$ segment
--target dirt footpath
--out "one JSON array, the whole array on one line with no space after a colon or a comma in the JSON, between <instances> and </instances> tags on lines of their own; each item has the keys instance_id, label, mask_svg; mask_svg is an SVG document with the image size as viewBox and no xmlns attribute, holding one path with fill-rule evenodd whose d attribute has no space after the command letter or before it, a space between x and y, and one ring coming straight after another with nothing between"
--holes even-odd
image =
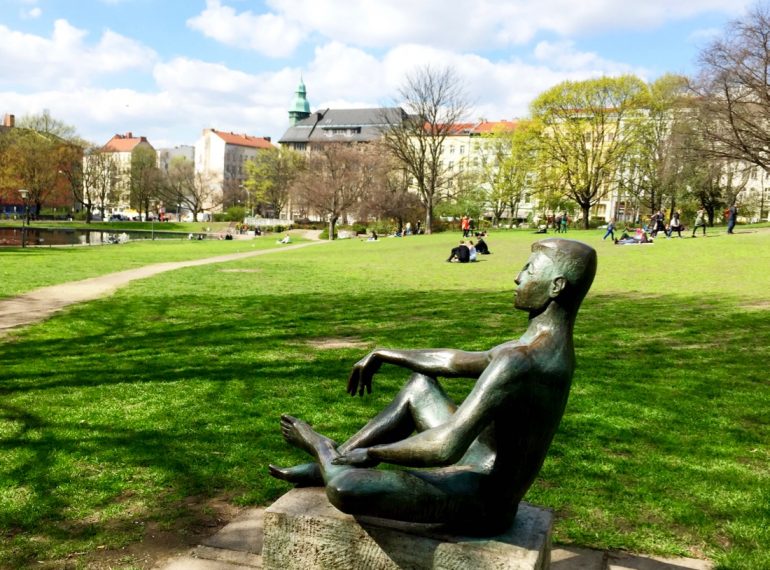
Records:
<instances>
[{"instance_id":1,"label":"dirt footpath","mask_svg":"<svg viewBox=\"0 0 770 570\"><path fill-rule=\"evenodd\" d=\"M195 260L154 264L135 269L118 272L92 278L37 289L16 297L0 301L0 338L4 337L13 329L44 320L54 313L70 305L110 295L119 288L134 280L146 278L168 271L188 267L227 262L309 246L325 242L313 241L264 250L225 255Z\"/></svg>"}]
</instances>

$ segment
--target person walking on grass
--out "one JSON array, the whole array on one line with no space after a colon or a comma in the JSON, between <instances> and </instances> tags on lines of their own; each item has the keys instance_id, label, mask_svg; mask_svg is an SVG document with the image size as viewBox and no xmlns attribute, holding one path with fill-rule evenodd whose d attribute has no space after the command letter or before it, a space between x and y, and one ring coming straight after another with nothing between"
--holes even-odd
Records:
<instances>
[{"instance_id":1,"label":"person walking on grass","mask_svg":"<svg viewBox=\"0 0 770 570\"><path fill-rule=\"evenodd\" d=\"M736 223L737 215L737 208L735 204L733 204L729 207L728 211L727 234L733 234L734 232L733 230Z\"/></svg>"},{"instance_id":2,"label":"person walking on grass","mask_svg":"<svg viewBox=\"0 0 770 570\"><path fill-rule=\"evenodd\" d=\"M697 212L693 229L692 236L694 239L696 236L696 232L699 227L703 228L702 229L703 235L705 238L706 232L705 210L702 206Z\"/></svg>"},{"instance_id":3,"label":"person walking on grass","mask_svg":"<svg viewBox=\"0 0 770 570\"><path fill-rule=\"evenodd\" d=\"M607 227L606 232L603 238L604 241L609 235L611 237L611 241L615 242L615 237L614 232L615 228L614 219L611 219L608 224Z\"/></svg>"}]
</instances>

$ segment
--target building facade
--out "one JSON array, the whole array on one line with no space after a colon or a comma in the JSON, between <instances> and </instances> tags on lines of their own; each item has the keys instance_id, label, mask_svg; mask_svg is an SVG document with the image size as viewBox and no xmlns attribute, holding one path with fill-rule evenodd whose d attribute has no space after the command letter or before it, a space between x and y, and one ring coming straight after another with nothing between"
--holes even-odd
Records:
<instances>
[{"instance_id":1,"label":"building facade","mask_svg":"<svg viewBox=\"0 0 770 570\"><path fill-rule=\"evenodd\" d=\"M251 135L220 131L207 127L195 144L194 150L195 172L204 174L211 184L217 186L221 193L222 198L221 203L223 209L236 205L248 206L248 194L243 186L247 176L245 165L246 161L254 159L259 151L274 148L270 137L256 137Z\"/></svg>"},{"instance_id":2,"label":"building facade","mask_svg":"<svg viewBox=\"0 0 770 570\"><path fill-rule=\"evenodd\" d=\"M102 152L110 154L114 163L117 167L117 177L114 194L105 214L131 212L131 197L132 179L131 166L133 153L140 148L147 149L155 153L155 149L149 142L145 136L134 136L131 131L124 134L115 134L102 148ZM84 157L84 160L88 161L90 157Z\"/></svg>"}]
</instances>

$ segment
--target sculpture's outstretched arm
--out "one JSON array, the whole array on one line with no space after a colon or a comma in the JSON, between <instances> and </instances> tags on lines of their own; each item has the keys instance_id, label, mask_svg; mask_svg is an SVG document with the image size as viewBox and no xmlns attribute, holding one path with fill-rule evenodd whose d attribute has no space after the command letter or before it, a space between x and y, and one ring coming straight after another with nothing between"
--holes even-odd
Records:
<instances>
[{"instance_id":1,"label":"sculpture's outstretched arm","mask_svg":"<svg viewBox=\"0 0 770 570\"><path fill-rule=\"evenodd\" d=\"M365 391L371 393L372 379L383 363L393 364L433 377L453 377L478 378L491 360L490 351L472 352L450 349L403 350L385 349L376 349L358 362L354 366L348 382L347 392L352 395L358 394L363 395Z\"/></svg>"},{"instance_id":2,"label":"sculpture's outstretched arm","mask_svg":"<svg viewBox=\"0 0 770 570\"><path fill-rule=\"evenodd\" d=\"M449 420L441 425L421 432L397 442L352 450L335 460L336 464L357 464L372 460L413 467L430 467L450 465L457 462L467 450L470 445L503 409L528 373L530 361L521 349L511 349L500 355L487 367L466 399Z\"/></svg>"}]
</instances>

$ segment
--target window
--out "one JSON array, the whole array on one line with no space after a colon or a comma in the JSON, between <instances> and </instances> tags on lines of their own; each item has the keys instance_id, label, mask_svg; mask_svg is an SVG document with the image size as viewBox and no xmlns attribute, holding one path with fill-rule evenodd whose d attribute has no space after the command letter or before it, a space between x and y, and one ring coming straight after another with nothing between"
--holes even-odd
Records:
<instances>
[{"instance_id":1,"label":"window","mask_svg":"<svg viewBox=\"0 0 770 570\"><path fill-rule=\"evenodd\" d=\"M460 145L459 148L459 154L464 154L465 147L463 146L465 145Z\"/></svg>"}]
</instances>

